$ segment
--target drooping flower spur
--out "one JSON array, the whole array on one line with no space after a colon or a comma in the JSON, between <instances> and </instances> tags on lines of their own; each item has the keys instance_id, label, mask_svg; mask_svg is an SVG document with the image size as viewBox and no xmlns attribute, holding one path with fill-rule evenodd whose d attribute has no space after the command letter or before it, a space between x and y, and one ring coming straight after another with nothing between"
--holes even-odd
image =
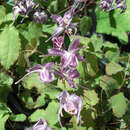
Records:
<instances>
[{"instance_id":1,"label":"drooping flower spur","mask_svg":"<svg viewBox=\"0 0 130 130\"><path fill-rule=\"evenodd\" d=\"M57 96L59 97L57 97L60 102L60 108L58 114L59 122L62 128L62 122L61 124L60 116L63 116L62 111L64 108L64 112L65 111L70 114L72 115L76 115L77 117L77 123L81 122L80 115L81 110L82 106L82 99L78 96L74 94L70 95L69 94L67 91L63 91L62 93Z\"/></svg>"},{"instance_id":2,"label":"drooping flower spur","mask_svg":"<svg viewBox=\"0 0 130 130\"><path fill-rule=\"evenodd\" d=\"M33 67L28 69L27 71L28 73L22 78L15 83L16 84L17 84L24 79L24 78L33 73L39 73L39 78L41 82L48 83L52 82L54 79L54 70L53 72L52 68L54 65L54 63L50 62L51 63L47 63L43 65L38 64L34 66Z\"/></svg>"}]
</instances>

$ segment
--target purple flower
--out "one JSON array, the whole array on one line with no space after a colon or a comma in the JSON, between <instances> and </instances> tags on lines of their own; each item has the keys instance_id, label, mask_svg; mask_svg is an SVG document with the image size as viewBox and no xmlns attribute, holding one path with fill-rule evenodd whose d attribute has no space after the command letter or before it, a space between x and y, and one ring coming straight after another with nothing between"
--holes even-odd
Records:
<instances>
[{"instance_id":1,"label":"purple flower","mask_svg":"<svg viewBox=\"0 0 130 130\"><path fill-rule=\"evenodd\" d=\"M113 0L101 0L99 6L104 10L108 11L112 8L113 4Z\"/></svg>"},{"instance_id":2,"label":"purple flower","mask_svg":"<svg viewBox=\"0 0 130 130\"><path fill-rule=\"evenodd\" d=\"M34 15L34 19L35 23L41 23L42 24L45 20L49 19L48 18L47 14L43 11L41 12L35 12Z\"/></svg>"},{"instance_id":3,"label":"purple flower","mask_svg":"<svg viewBox=\"0 0 130 130\"><path fill-rule=\"evenodd\" d=\"M126 0L116 0L115 4L116 2L116 6L111 9L112 10L118 8L120 8L122 10L121 13L125 12L126 8L127 8L126 4Z\"/></svg>"},{"instance_id":4,"label":"purple flower","mask_svg":"<svg viewBox=\"0 0 130 130\"><path fill-rule=\"evenodd\" d=\"M38 64L27 70L28 73L22 78L15 83L16 84L17 84L24 79L24 78L33 73L39 73L39 78L41 82L48 83L52 82L54 79L54 70L53 72L52 68L54 65L54 63L50 62L51 63L47 63L43 65Z\"/></svg>"},{"instance_id":5,"label":"purple flower","mask_svg":"<svg viewBox=\"0 0 130 130\"><path fill-rule=\"evenodd\" d=\"M57 71L55 71L56 74L60 76L60 78L63 78L69 83L70 87L75 88L74 80L77 78L81 77L80 76L79 71L78 73L77 69L75 69L73 70L68 68L68 69L61 70Z\"/></svg>"},{"instance_id":6,"label":"purple flower","mask_svg":"<svg viewBox=\"0 0 130 130\"><path fill-rule=\"evenodd\" d=\"M80 120L81 122L80 115L80 114L82 106L82 99L78 96L74 94L70 95L69 94L68 92L64 91L62 93L57 96L59 97L57 97L60 102L60 108L58 114L60 125L62 126L60 119L60 116L63 116L62 111L64 108L64 112L65 111L70 114L72 115L76 115L77 117L77 122L78 124Z\"/></svg>"},{"instance_id":7,"label":"purple flower","mask_svg":"<svg viewBox=\"0 0 130 130\"><path fill-rule=\"evenodd\" d=\"M70 30L71 29L76 31L76 29L77 23L71 23L72 21L73 15L76 8L74 7L73 7L65 13L63 17L63 19L61 16L53 14L51 16L53 22L57 22L59 25L60 26L57 26L52 37L56 37L60 35L64 30L67 32L68 32L68 28Z\"/></svg>"},{"instance_id":8,"label":"purple flower","mask_svg":"<svg viewBox=\"0 0 130 130\"><path fill-rule=\"evenodd\" d=\"M15 6L13 7L14 15L14 21L16 18L17 14L19 14L26 15L26 16L32 11L33 7L34 5L35 7L35 3L31 0L22 0L20 1L15 1Z\"/></svg>"},{"instance_id":9,"label":"purple flower","mask_svg":"<svg viewBox=\"0 0 130 130\"><path fill-rule=\"evenodd\" d=\"M56 55L61 56L62 63L62 67L63 69L67 67L72 68L76 68L78 64L78 61L85 61L85 59L77 52L82 48L78 48L78 47L80 43L80 39L76 39L78 40L75 40L73 44L69 46L68 51L62 49L60 50L56 48L48 49L48 52L52 55Z\"/></svg>"},{"instance_id":10,"label":"purple flower","mask_svg":"<svg viewBox=\"0 0 130 130\"><path fill-rule=\"evenodd\" d=\"M52 38L53 44L53 48L61 49L64 48L64 40L63 36L58 36L60 37L54 37Z\"/></svg>"},{"instance_id":11,"label":"purple flower","mask_svg":"<svg viewBox=\"0 0 130 130\"><path fill-rule=\"evenodd\" d=\"M33 130L51 130L51 129L48 125L46 121L47 120L41 119L33 126Z\"/></svg>"}]
</instances>

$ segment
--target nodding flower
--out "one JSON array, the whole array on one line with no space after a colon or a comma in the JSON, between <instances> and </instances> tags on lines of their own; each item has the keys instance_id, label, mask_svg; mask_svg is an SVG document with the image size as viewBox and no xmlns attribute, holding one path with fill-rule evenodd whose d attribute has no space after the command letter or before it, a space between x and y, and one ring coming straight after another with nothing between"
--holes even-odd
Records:
<instances>
[{"instance_id":1,"label":"nodding flower","mask_svg":"<svg viewBox=\"0 0 130 130\"><path fill-rule=\"evenodd\" d=\"M28 73L22 78L15 83L16 84L17 84L24 79L24 78L33 73L38 73L39 74L39 78L41 82L45 83L49 83L53 81L54 79L54 71L52 69L54 65L54 63L50 62L51 63L47 63L43 65L38 64L34 66L33 67L28 69L27 71Z\"/></svg>"},{"instance_id":2,"label":"nodding flower","mask_svg":"<svg viewBox=\"0 0 130 130\"><path fill-rule=\"evenodd\" d=\"M27 16L32 10L35 5L35 3L31 0L22 0L20 1L15 1L15 6L13 7L14 15L14 20L15 20L17 15L19 14L26 15Z\"/></svg>"},{"instance_id":3,"label":"nodding flower","mask_svg":"<svg viewBox=\"0 0 130 130\"><path fill-rule=\"evenodd\" d=\"M127 8L126 1L127 0L117 0L115 1L116 5L116 6L111 9L111 10L119 8L121 9L121 13L125 12L126 8Z\"/></svg>"},{"instance_id":4,"label":"nodding flower","mask_svg":"<svg viewBox=\"0 0 130 130\"><path fill-rule=\"evenodd\" d=\"M126 6L126 0L117 0L115 1L115 4L114 4L114 1L113 0L101 0L99 6L104 10L109 11L119 8L121 9L121 13L125 12L125 10L126 10L127 6ZM116 5L115 4L116 4ZM115 5L115 6L114 5Z\"/></svg>"},{"instance_id":5,"label":"nodding flower","mask_svg":"<svg viewBox=\"0 0 130 130\"><path fill-rule=\"evenodd\" d=\"M74 94L70 95L68 92L64 91L57 96L57 97L60 102L60 108L58 114L58 116L59 122L62 128L61 119L60 121L60 116L63 116L62 111L64 108L64 112L65 111L70 114L73 115L77 116L77 123L81 123L80 112L81 112L82 104L82 99L78 96Z\"/></svg>"},{"instance_id":6,"label":"nodding flower","mask_svg":"<svg viewBox=\"0 0 130 130\"><path fill-rule=\"evenodd\" d=\"M78 51L83 48L80 48L78 47L80 43L80 39L76 39L73 44L70 45L68 49L68 51L64 50L65 49L60 49L60 50L56 48L48 49L48 52L52 55L56 55L61 56L62 68L63 69L67 67L72 68L76 68L78 64L78 61L85 61L85 60L78 52Z\"/></svg>"},{"instance_id":7,"label":"nodding flower","mask_svg":"<svg viewBox=\"0 0 130 130\"><path fill-rule=\"evenodd\" d=\"M33 126L33 130L51 130L51 129L48 125L46 121L47 120L41 119Z\"/></svg>"},{"instance_id":8,"label":"nodding flower","mask_svg":"<svg viewBox=\"0 0 130 130\"><path fill-rule=\"evenodd\" d=\"M47 14L43 11L41 12L35 12L33 16L34 18L34 22L37 23L41 23L42 24L45 20L49 19L48 18Z\"/></svg>"},{"instance_id":9,"label":"nodding flower","mask_svg":"<svg viewBox=\"0 0 130 130\"><path fill-rule=\"evenodd\" d=\"M99 5L103 10L110 11L108 10L112 9L113 5L113 0L101 0Z\"/></svg>"},{"instance_id":10,"label":"nodding flower","mask_svg":"<svg viewBox=\"0 0 130 130\"><path fill-rule=\"evenodd\" d=\"M68 32L70 32L70 29L74 30L75 34L77 31L77 27L76 29L77 23L71 23L72 21L72 17L73 19L74 12L76 8L76 7L73 6L72 8L65 13L63 17L62 17L58 15L52 14L51 17L52 21L58 23L58 25L55 30L54 33L51 38L59 36L63 31Z\"/></svg>"}]
</instances>

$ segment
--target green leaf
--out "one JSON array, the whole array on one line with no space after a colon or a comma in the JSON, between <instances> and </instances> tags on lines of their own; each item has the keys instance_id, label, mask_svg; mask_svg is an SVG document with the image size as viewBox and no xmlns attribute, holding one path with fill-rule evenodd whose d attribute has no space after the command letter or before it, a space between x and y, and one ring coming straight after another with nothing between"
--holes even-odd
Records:
<instances>
[{"instance_id":1,"label":"green leaf","mask_svg":"<svg viewBox=\"0 0 130 130\"><path fill-rule=\"evenodd\" d=\"M58 11L60 11L66 8L67 2L66 0L57 0Z\"/></svg>"},{"instance_id":2,"label":"green leaf","mask_svg":"<svg viewBox=\"0 0 130 130\"><path fill-rule=\"evenodd\" d=\"M40 36L42 32L42 25L38 24L33 23L35 22L31 22L28 27L28 31L30 32L28 32L30 36L30 39L35 38L41 37Z\"/></svg>"},{"instance_id":3,"label":"green leaf","mask_svg":"<svg viewBox=\"0 0 130 130\"><path fill-rule=\"evenodd\" d=\"M123 69L120 65L114 62L110 62L112 63L106 64L106 73L109 75L116 74L118 72L122 71Z\"/></svg>"},{"instance_id":4,"label":"green leaf","mask_svg":"<svg viewBox=\"0 0 130 130\"><path fill-rule=\"evenodd\" d=\"M101 52L101 49L103 45L103 40L99 37L98 37L95 35L94 34L91 38L91 41L95 52Z\"/></svg>"},{"instance_id":5,"label":"green leaf","mask_svg":"<svg viewBox=\"0 0 130 130\"><path fill-rule=\"evenodd\" d=\"M98 65L98 60L96 56L91 54L87 54L86 57L87 63L88 61L87 68L87 74L93 77L93 76L97 76L96 75L99 70Z\"/></svg>"},{"instance_id":6,"label":"green leaf","mask_svg":"<svg viewBox=\"0 0 130 130\"><path fill-rule=\"evenodd\" d=\"M0 130L5 130L5 124L8 118L9 118L9 114L4 114L6 115L0 114Z\"/></svg>"},{"instance_id":7,"label":"green leaf","mask_svg":"<svg viewBox=\"0 0 130 130\"><path fill-rule=\"evenodd\" d=\"M45 105L46 101L45 99L47 98L45 96L47 95L43 94L39 96L38 97L33 108L43 107L41 106Z\"/></svg>"},{"instance_id":8,"label":"green leaf","mask_svg":"<svg viewBox=\"0 0 130 130\"><path fill-rule=\"evenodd\" d=\"M9 112L11 112L11 110L6 106L8 105L2 104L0 102L0 130L5 130L5 124L9 116Z\"/></svg>"},{"instance_id":9,"label":"green leaf","mask_svg":"<svg viewBox=\"0 0 130 130\"><path fill-rule=\"evenodd\" d=\"M0 73L0 103L4 103L4 105L7 101L8 94L11 90L11 86L13 82L13 79L11 77L4 73Z\"/></svg>"},{"instance_id":10,"label":"green leaf","mask_svg":"<svg viewBox=\"0 0 130 130\"><path fill-rule=\"evenodd\" d=\"M58 94L61 93L61 89L57 88L58 87L51 84L47 84L46 86L42 91L42 95L45 94L43 95L48 95L50 99L56 99Z\"/></svg>"},{"instance_id":11,"label":"green leaf","mask_svg":"<svg viewBox=\"0 0 130 130\"><path fill-rule=\"evenodd\" d=\"M21 100L25 103L25 107L29 109L35 108L34 107L35 103L34 102L32 96L31 98L31 93L28 91L23 92L20 96Z\"/></svg>"},{"instance_id":12,"label":"green leaf","mask_svg":"<svg viewBox=\"0 0 130 130\"><path fill-rule=\"evenodd\" d=\"M45 110L41 109L37 109L36 111L31 114L31 116L29 116L29 120L32 122L36 122L37 121L41 118L46 119L44 118L45 114Z\"/></svg>"},{"instance_id":13,"label":"green leaf","mask_svg":"<svg viewBox=\"0 0 130 130\"><path fill-rule=\"evenodd\" d=\"M0 102L0 115L4 115L9 113L10 112L12 111L6 106L8 105L2 104Z\"/></svg>"},{"instance_id":14,"label":"green leaf","mask_svg":"<svg viewBox=\"0 0 130 130\"><path fill-rule=\"evenodd\" d=\"M11 114L9 118L11 121L20 122L22 122L26 120L26 115L24 114L16 114L18 115Z\"/></svg>"},{"instance_id":15,"label":"green leaf","mask_svg":"<svg viewBox=\"0 0 130 130\"><path fill-rule=\"evenodd\" d=\"M53 34L56 27L56 24L43 24L42 27L42 31L48 33L52 35Z\"/></svg>"},{"instance_id":16,"label":"green leaf","mask_svg":"<svg viewBox=\"0 0 130 130\"><path fill-rule=\"evenodd\" d=\"M4 6L1 5L0 8L0 13L1 11L0 16L0 24L1 24L6 14L6 10Z\"/></svg>"},{"instance_id":17,"label":"green leaf","mask_svg":"<svg viewBox=\"0 0 130 130\"><path fill-rule=\"evenodd\" d=\"M105 53L105 57L108 61L112 62L111 61L117 62L119 57L120 53L118 50L114 49L112 50L110 50Z\"/></svg>"},{"instance_id":18,"label":"green leaf","mask_svg":"<svg viewBox=\"0 0 130 130\"><path fill-rule=\"evenodd\" d=\"M125 32L112 32L112 35L118 37L121 43L123 44L127 44L128 42L128 34Z\"/></svg>"},{"instance_id":19,"label":"green leaf","mask_svg":"<svg viewBox=\"0 0 130 130\"><path fill-rule=\"evenodd\" d=\"M112 77L105 75L101 77L100 82L100 86L104 91L105 89L106 94L109 95L112 93L113 89L118 89L122 86L119 85L117 80L116 80Z\"/></svg>"},{"instance_id":20,"label":"green leaf","mask_svg":"<svg viewBox=\"0 0 130 130\"><path fill-rule=\"evenodd\" d=\"M39 42L36 38L32 38L26 46L25 49L28 50L32 50L30 52L26 52L26 56L28 57L32 55L32 54L36 52L38 45L39 47Z\"/></svg>"},{"instance_id":21,"label":"green leaf","mask_svg":"<svg viewBox=\"0 0 130 130\"><path fill-rule=\"evenodd\" d=\"M31 88L36 88L39 94L46 86L43 82L42 84L41 81L39 79L38 74L34 73L32 74L31 74L23 80L23 84L24 88L28 89L29 90L33 89Z\"/></svg>"},{"instance_id":22,"label":"green leaf","mask_svg":"<svg viewBox=\"0 0 130 130\"><path fill-rule=\"evenodd\" d=\"M111 104L112 109L115 116L118 117L122 117L125 113L127 109L127 106L126 99L123 94L124 93L119 93L119 94L112 96L109 101Z\"/></svg>"},{"instance_id":23,"label":"green leaf","mask_svg":"<svg viewBox=\"0 0 130 130\"><path fill-rule=\"evenodd\" d=\"M87 33L90 29L92 24L92 19L90 17L84 16L85 17L81 18L80 23L80 27L81 35L83 35L83 36L87 34Z\"/></svg>"},{"instance_id":24,"label":"green leaf","mask_svg":"<svg viewBox=\"0 0 130 130\"><path fill-rule=\"evenodd\" d=\"M7 86L11 86L13 82L13 79L11 77L4 73L0 73L0 86L6 85Z\"/></svg>"},{"instance_id":25,"label":"green leaf","mask_svg":"<svg viewBox=\"0 0 130 130\"><path fill-rule=\"evenodd\" d=\"M9 69L10 66L14 64L13 63L17 60L19 54L20 46L20 41L18 31L14 28L16 27L9 27L5 29L0 35L0 61L3 66L6 70Z\"/></svg>"},{"instance_id":26,"label":"green leaf","mask_svg":"<svg viewBox=\"0 0 130 130\"><path fill-rule=\"evenodd\" d=\"M45 119L46 121L47 119L47 123L48 122L50 126L52 126L58 122L58 114L57 114L59 107L59 103L52 101L53 102L49 103L48 108L47 106L46 110L43 110L39 109L34 112L29 118L30 121L32 122L37 121L41 118Z\"/></svg>"},{"instance_id":27,"label":"green leaf","mask_svg":"<svg viewBox=\"0 0 130 130\"><path fill-rule=\"evenodd\" d=\"M52 126L58 122L58 113L59 107L59 103L55 101L53 101L50 103L49 104L46 110L45 115L46 116L44 116L46 120L47 120L50 125L51 126ZM53 109L52 110L52 108L53 108ZM52 116L49 116L50 115Z\"/></svg>"},{"instance_id":28,"label":"green leaf","mask_svg":"<svg viewBox=\"0 0 130 130\"><path fill-rule=\"evenodd\" d=\"M51 13L55 13L56 12L58 8L57 1L51 1L48 7L48 9Z\"/></svg>"},{"instance_id":29,"label":"green leaf","mask_svg":"<svg viewBox=\"0 0 130 130\"><path fill-rule=\"evenodd\" d=\"M92 106L95 106L99 101L99 99L97 93L93 90L86 90L84 91L85 101L86 103Z\"/></svg>"},{"instance_id":30,"label":"green leaf","mask_svg":"<svg viewBox=\"0 0 130 130\"><path fill-rule=\"evenodd\" d=\"M88 46L88 45L91 41L89 38L77 35L71 37L75 40L78 39L80 39L80 43L84 45Z\"/></svg>"}]
</instances>

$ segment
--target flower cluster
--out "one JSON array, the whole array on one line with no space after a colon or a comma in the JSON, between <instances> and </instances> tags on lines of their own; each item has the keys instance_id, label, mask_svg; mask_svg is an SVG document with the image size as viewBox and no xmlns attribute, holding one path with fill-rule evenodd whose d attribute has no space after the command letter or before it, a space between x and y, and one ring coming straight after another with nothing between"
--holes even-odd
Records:
<instances>
[{"instance_id":1,"label":"flower cluster","mask_svg":"<svg viewBox=\"0 0 130 130\"><path fill-rule=\"evenodd\" d=\"M14 16L14 20L16 20L16 16L19 14L26 16L28 16L30 12L31 12L35 9L32 8L36 7L36 4L32 1L34 0L22 0L20 1L15 1L15 6L13 8ZM48 17L46 13L42 10L41 12L37 11L34 13L33 18L34 18L34 22L38 23L42 23L46 20L47 20Z\"/></svg>"},{"instance_id":2,"label":"flower cluster","mask_svg":"<svg viewBox=\"0 0 130 130\"><path fill-rule=\"evenodd\" d=\"M66 33L69 37L72 33L76 34L77 30L77 23L72 23L72 20L76 10L79 2L86 2L86 0L75 0L75 2L73 6L65 13L63 17L60 16L55 14L51 14L50 19L51 17L52 21L57 23L57 26L53 34L50 39L52 40L53 44L53 48L49 49L48 50L49 56L59 56L60 58L60 64L56 65L55 64L51 62L41 65L39 64L35 65L27 70L27 74L22 78L15 83L16 84L23 80L24 78L33 73L37 73L39 74L39 78L42 83L49 83L55 80L55 75L58 75L59 79L62 80L67 81L69 85L72 89L76 87L75 83L75 79L79 78L81 76L80 75L77 69L78 63L80 61L87 63L83 56L80 55L79 52L82 48L81 46L80 48L80 39L76 39L72 44L71 43L67 49L64 43L64 35L62 34ZM63 116L62 111L63 110L68 113L77 117L77 123L81 122L80 115L81 110L83 101L80 97L75 94L70 95L67 91L63 91L57 97L60 103L60 106L58 114L59 120L60 125L62 126L60 118L60 116ZM28 15L32 10L35 5L33 1L31 0L23 0L19 2L16 2L14 9L14 15L15 19L18 13L26 15ZM113 7L113 0L101 0L100 5L104 10L111 10L116 8L120 8L123 10L127 9L126 8L125 0L121 1L122 0L116 0L117 7ZM41 12L37 11L34 14L34 21L37 23L41 23L46 20L47 20L48 17L44 11ZM34 125L33 130L40 130L38 129L47 130L51 130L50 126L49 128L47 124L47 122L43 119L41 119Z\"/></svg>"},{"instance_id":3,"label":"flower cluster","mask_svg":"<svg viewBox=\"0 0 130 130\"><path fill-rule=\"evenodd\" d=\"M60 15L51 14L51 17L52 21L58 23L58 25L55 30L54 33L51 38L56 37L57 37L61 34L62 34L63 31L69 35L71 34L74 29L75 34L77 31L77 27L76 29L77 23L70 23L72 22L72 18L74 14L76 8L74 5L72 8L65 13L63 17L59 16Z\"/></svg>"},{"instance_id":4,"label":"flower cluster","mask_svg":"<svg viewBox=\"0 0 130 130\"><path fill-rule=\"evenodd\" d=\"M50 62L42 65L39 64L35 65L31 68L27 69L27 71L28 73L22 78L15 83L16 84L23 80L24 78L33 73L38 73L40 81L44 83L49 83L55 80L54 76L55 74L58 75L59 79L66 80L68 83L70 87L75 88L75 82L74 84L75 79L80 77L80 75L77 69L76 69L78 65L78 61L82 61L85 62L85 59L79 54L79 50L83 48L79 47L80 43L80 39L77 39L66 49L64 42L64 37L62 34L63 32L70 36L74 29L74 35L77 31L77 27L76 29L77 23L72 23L72 20L76 7L72 6L72 8L65 13L63 17L59 16L60 15L51 14L51 17L52 21L58 23L58 25L55 30L53 35L52 35L51 39L53 43L53 48L49 49L48 50L49 54L52 56L56 55L61 57L61 62L59 66L57 64L57 69L54 69L54 63ZM75 94L69 95L69 93L65 91L63 91L59 96L58 94L58 99L60 103L60 108L58 114L60 125L62 126L60 119L60 116L62 116L62 111L63 109L68 113L72 115L76 115L77 117L77 124L80 120L80 113L82 104L82 100L76 95ZM42 23L43 20L47 19L47 15L43 12L35 12L34 15L34 19L36 23ZM41 129L50 130L50 129L47 125L46 121L42 119L40 119L35 125L33 129L36 130Z\"/></svg>"},{"instance_id":5,"label":"flower cluster","mask_svg":"<svg viewBox=\"0 0 130 130\"><path fill-rule=\"evenodd\" d=\"M99 6L104 10L109 11L119 8L121 9L121 13L123 13L126 9L127 8L126 5L126 0L116 0L115 2L116 6L114 6L114 0L101 0Z\"/></svg>"}]
</instances>

